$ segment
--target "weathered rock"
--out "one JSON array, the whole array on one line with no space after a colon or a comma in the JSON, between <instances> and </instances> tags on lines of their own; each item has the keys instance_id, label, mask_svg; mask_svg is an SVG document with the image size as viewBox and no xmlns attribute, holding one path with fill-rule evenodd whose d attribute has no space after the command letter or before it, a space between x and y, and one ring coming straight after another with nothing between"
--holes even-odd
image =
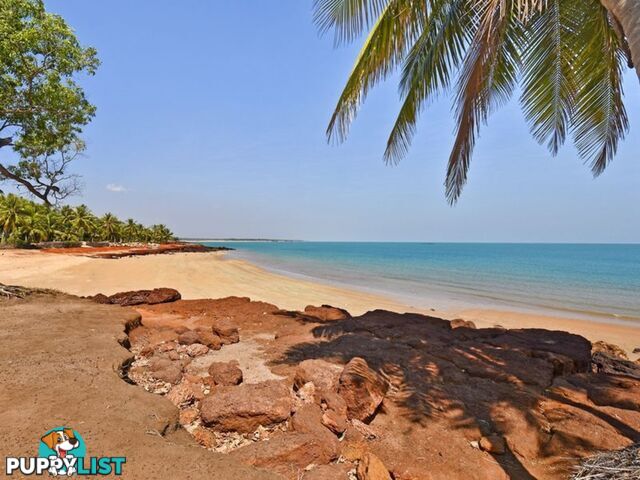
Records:
<instances>
[{"instance_id":1,"label":"weathered rock","mask_svg":"<svg viewBox=\"0 0 640 480\"><path fill-rule=\"evenodd\" d=\"M347 406L345 400L339 395L331 391L325 391L320 394L320 402L323 412L322 419L322 423L333 432L338 435L342 434L346 430L348 425L347 416Z\"/></svg>"},{"instance_id":2,"label":"weathered rock","mask_svg":"<svg viewBox=\"0 0 640 480\"><path fill-rule=\"evenodd\" d=\"M352 317L346 310L338 308L333 307L329 305L323 305L320 307L310 305L305 308L304 313L309 316L314 317L322 321L335 321L342 320Z\"/></svg>"},{"instance_id":3,"label":"weathered rock","mask_svg":"<svg viewBox=\"0 0 640 480\"><path fill-rule=\"evenodd\" d=\"M223 345L227 344L231 344L239 342L239 332L237 327L232 321L224 319L226 320L217 320L212 326L212 330L214 334L218 335Z\"/></svg>"},{"instance_id":4,"label":"weathered rock","mask_svg":"<svg viewBox=\"0 0 640 480\"><path fill-rule=\"evenodd\" d=\"M215 448L217 445L217 441L215 435L210 431L202 427L196 427L192 433L193 436L197 443L203 447L209 449Z\"/></svg>"},{"instance_id":5,"label":"weathered rock","mask_svg":"<svg viewBox=\"0 0 640 480\"><path fill-rule=\"evenodd\" d=\"M601 352L605 353L613 357L622 358L620 359L628 360L628 357L626 353L623 349L616 345L602 341L597 341L592 344L592 353Z\"/></svg>"},{"instance_id":6,"label":"weathered rock","mask_svg":"<svg viewBox=\"0 0 640 480\"><path fill-rule=\"evenodd\" d=\"M332 390L337 387L338 381L343 368L340 366L321 359L309 359L301 362L297 367L294 380L294 384L297 389L311 381L318 390Z\"/></svg>"},{"instance_id":7,"label":"weathered rock","mask_svg":"<svg viewBox=\"0 0 640 480\"><path fill-rule=\"evenodd\" d=\"M196 331L192 330L188 330L182 333L178 337L178 342L183 345L191 345L200 342L200 337Z\"/></svg>"},{"instance_id":8,"label":"weathered rock","mask_svg":"<svg viewBox=\"0 0 640 480\"><path fill-rule=\"evenodd\" d=\"M199 415L199 410L195 407L191 407L187 408L181 408L179 415L179 423L183 426L189 425L196 421Z\"/></svg>"},{"instance_id":9,"label":"weathered rock","mask_svg":"<svg viewBox=\"0 0 640 480\"><path fill-rule=\"evenodd\" d=\"M289 386L286 382L272 380L253 384L245 384L237 386L222 386L217 388L214 394L209 395L202 401L201 410L201 417L204 424L220 431L236 431L244 433L252 432L260 425L265 426L272 425L287 420L291 413L293 402Z\"/></svg>"},{"instance_id":10,"label":"weathered rock","mask_svg":"<svg viewBox=\"0 0 640 480\"><path fill-rule=\"evenodd\" d=\"M239 385L243 379L243 374L237 361L233 361L229 362L213 362L209 367L208 371L211 378L212 378L216 385L228 386Z\"/></svg>"},{"instance_id":11,"label":"weathered rock","mask_svg":"<svg viewBox=\"0 0 640 480\"><path fill-rule=\"evenodd\" d=\"M322 424L322 412L319 406L315 404L307 404L300 408L291 418L291 429L300 433L309 433L321 440L323 444L330 446L333 450L338 451L339 445L336 436L327 428Z\"/></svg>"},{"instance_id":12,"label":"weathered rock","mask_svg":"<svg viewBox=\"0 0 640 480\"><path fill-rule=\"evenodd\" d=\"M214 333L211 329L206 329L202 328L197 330L198 336L200 343L208 347L213 350L219 350L222 346L222 341L218 335Z\"/></svg>"},{"instance_id":13,"label":"weathered rock","mask_svg":"<svg viewBox=\"0 0 640 480\"><path fill-rule=\"evenodd\" d=\"M504 454L506 450L506 446L505 441L503 437L498 435L488 435L481 438L479 442L479 446L481 449L490 453L499 454L499 455Z\"/></svg>"},{"instance_id":14,"label":"weathered rock","mask_svg":"<svg viewBox=\"0 0 640 480\"><path fill-rule=\"evenodd\" d=\"M158 380L169 383L175 385L179 383L182 377L182 369L178 362L171 362L171 365L154 371L152 375Z\"/></svg>"},{"instance_id":15,"label":"weathered rock","mask_svg":"<svg viewBox=\"0 0 640 480\"><path fill-rule=\"evenodd\" d=\"M371 369L363 358L355 357L346 365L339 378L339 383L338 392L346 402L347 408L347 414L350 419L357 419L363 421L370 419L375 413L378 407L382 402L388 388L388 384L375 372Z\"/></svg>"},{"instance_id":16,"label":"weathered rock","mask_svg":"<svg viewBox=\"0 0 640 480\"><path fill-rule=\"evenodd\" d=\"M313 382L308 382L305 384L296 391L296 395L298 399L301 404L316 403L316 390L315 386Z\"/></svg>"},{"instance_id":17,"label":"weathered rock","mask_svg":"<svg viewBox=\"0 0 640 480\"><path fill-rule=\"evenodd\" d=\"M196 357L200 356L205 355L209 352L209 347L206 346L199 343L193 343L195 344L188 345L186 349L186 353L191 357Z\"/></svg>"},{"instance_id":18,"label":"weathered rock","mask_svg":"<svg viewBox=\"0 0 640 480\"><path fill-rule=\"evenodd\" d=\"M318 465L326 464L337 458L338 453L334 450L333 445L324 443L321 439L312 434L306 433L288 432L276 435L265 441L257 442L237 449L228 454L231 458L243 463L279 473L288 478L296 479L301 477L306 467L313 464Z\"/></svg>"},{"instance_id":19,"label":"weathered rock","mask_svg":"<svg viewBox=\"0 0 640 480\"><path fill-rule=\"evenodd\" d=\"M627 360L612 356L604 352L595 352L592 358L594 369L597 373L602 373L628 376L636 379L640 379L640 364Z\"/></svg>"},{"instance_id":20,"label":"weathered rock","mask_svg":"<svg viewBox=\"0 0 640 480\"><path fill-rule=\"evenodd\" d=\"M108 297L102 294L98 294L92 298L95 302L102 303L117 304L123 306L131 306L145 304L149 305L162 303L173 302L179 300L181 296L177 290L169 288L158 288L151 290L143 290L120 292Z\"/></svg>"},{"instance_id":21,"label":"weathered rock","mask_svg":"<svg viewBox=\"0 0 640 480\"><path fill-rule=\"evenodd\" d=\"M368 453L363 456L358 465L356 472L358 480L392 480L389 472L383 463L378 457L371 453Z\"/></svg>"},{"instance_id":22,"label":"weathered rock","mask_svg":"<svg viewBox=\"0 0 640 480\"><path fill-rule=\"evenodd\" d=\"M451 327L452 329L461 328L465 328L476 329L476 327L475 322L462 319L454 319L450 321Z\"/></svg>"},{"instance_id":23,"label":"weathered rock","mask_svg":"<svg viewBox=\"0 0 640 480\"><path fill-rule=\"evenodd\" d=\"M181 383L173 387L166 396L168 400L178 407L191 403L198 397L202 398L201 390L199 386L193 384L187 381L182 381Z\"/></svg>"}]
</instances>

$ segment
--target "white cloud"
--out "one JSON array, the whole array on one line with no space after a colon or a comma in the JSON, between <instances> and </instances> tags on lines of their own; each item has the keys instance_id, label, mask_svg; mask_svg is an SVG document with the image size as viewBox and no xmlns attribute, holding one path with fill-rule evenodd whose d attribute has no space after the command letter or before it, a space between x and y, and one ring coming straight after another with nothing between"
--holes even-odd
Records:
<instances>
[{"instance_id":1,"label":"white cloud","mask_svg":"<svg viewBox=\"0 0 640 480\"><path fill-rule=\"evenodd\" d=\"M115 184L111 183L106 186L106 189L111 192L124 192L128 190L122 185L116 184Z\"/></svg>"}]
</instances>

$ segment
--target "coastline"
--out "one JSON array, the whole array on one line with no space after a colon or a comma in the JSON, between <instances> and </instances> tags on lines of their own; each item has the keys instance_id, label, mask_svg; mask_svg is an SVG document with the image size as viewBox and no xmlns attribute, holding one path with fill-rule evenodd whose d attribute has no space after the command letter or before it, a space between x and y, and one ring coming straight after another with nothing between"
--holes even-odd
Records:
<instances>
[{"instance_id":1,"label":"coastline","mask_svg":"<svg viewBox=\"0 0 640 480\"><path fill-rule=\"evenodd\" d=\"M640 325L626 325L542 314L484 308L467 308L459 310L441 311L414 307L385 296L288 276L270 271L244 260L226 257L222 252L202 253L180 253L111 259L94 258L70 254L20 250L1 250L0 255L0 283L56 289L76 295L85 296L101 293L109 295L120 291L164 287L176 288L184 299L215 298L234 296L245 297L274 304L284 309L302 310L305 306L327 304L346 309L356 316L374 308L400 312L417 312L447 319L460 318L473 321L479 328L500 325L506 328L540 328L566 331L582 335L593 342L601 340L621 346L633 360L639 356L631 352L640 345Z\"/></svg>"}]
</instances>

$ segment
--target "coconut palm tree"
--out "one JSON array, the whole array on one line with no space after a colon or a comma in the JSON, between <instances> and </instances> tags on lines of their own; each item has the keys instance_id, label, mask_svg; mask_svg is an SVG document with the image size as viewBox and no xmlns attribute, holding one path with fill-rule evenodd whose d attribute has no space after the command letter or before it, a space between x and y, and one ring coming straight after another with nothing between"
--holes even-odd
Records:
<instances>
[{"instance_id":1,"label":"coconut palm tree","mask_svg":"<svg viewBox=\"0 0 640 480\"><path fill-rule=\"evenodd\" d=\"M589 164L594 175L599 175L614 157L620 140L629 127L622 96L622 70L626 63L640 65L640 0L554 0L315 0L315 20L321 31L334 30L337 44L352 41L365 31L370 30L335 109L327 130L329 140L343 141L358 110L371 88L395 71L400 70L401 107L388 139L384 157L386 162L397 163L408 151L420 112L440 93L453 90L457 126L454 144L449 158L445 185L447 198L452 204L458 199L466 180L472 154L481 125L487 122L490 113L510 99L514 91L521 90L520 102L533 137L555 155L567 136L571 136L581 158Z\"/></svg>"},{"instance_id":2,"label":"coconut palm tree","mask_svg":"<svg viewBox=\"0 0 640 480\"><path fill-rule=\"evenodd\" d=\"M128 242L137 241L139 240L140 232L140 226L132 219L130 217L122 227L122 235L124 240Z\"/></svg>"},{"instance_id":3,"label":"coconut palm tree","mask_svg":"<svg viewBox=\"0 0 640 480\"><path fill-rule=\"evenodd\" d=\"M75 208L71 217L71 225L79 240L88 240L95 236L97 220L86 205L82 204Z\"/></svg>"},{"instance_id":4,"label":"coconut palm tree","mask_svg":"<svg viewBox=\"0 0 640 480\"><path fill-rule=\"evenodd\" d=\"M0 196L0 225L2 233L0 239L2 243L6 242L16 229L20 221L20 219L26 212L26 206L24 200L18 196L13 194L9 194L5 196Z\"/></svg>"},{"instance_id":5,"label":"coconut palm tree","mask_svg":"<svg viewBox=\"0 0 640 480\"><path fill-rule=\"evenodd\" d=\"M109 241L118 242L121 238L121 223L117 217L111 213L107 213L99 219L99 223L102 237Z\"/></svg>"}]
</instances>

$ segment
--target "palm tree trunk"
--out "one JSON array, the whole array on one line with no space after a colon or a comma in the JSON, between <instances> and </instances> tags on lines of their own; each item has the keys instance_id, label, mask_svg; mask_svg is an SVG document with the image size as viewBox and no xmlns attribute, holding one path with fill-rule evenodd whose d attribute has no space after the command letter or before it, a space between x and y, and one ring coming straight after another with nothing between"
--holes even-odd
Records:
<instances>
[{"instance_id":1,"label":"palm tree trunk","mask_svg":"<svg viewBox=\"0 0 640 480\"><path fill-rule=\"evenodd\" d=\"M639 79L640 79L640 0L600 0L602 4L617 20L622 28L628 44L632 61Z\"/></svg>"}]
</instances>

